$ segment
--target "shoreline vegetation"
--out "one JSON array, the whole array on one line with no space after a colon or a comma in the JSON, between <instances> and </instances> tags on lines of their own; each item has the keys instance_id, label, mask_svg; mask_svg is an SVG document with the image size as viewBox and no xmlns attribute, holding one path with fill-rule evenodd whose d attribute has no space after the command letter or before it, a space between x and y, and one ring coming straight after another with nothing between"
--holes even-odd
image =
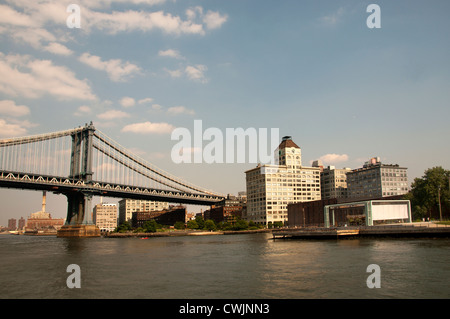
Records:
<instances>
[{"instance_id":1,"label":"shoreline vegetation","mask_svg":"<svg viewBox=\"0 0 450 319\"><path fill-rule=\"evenodd\" d=\"M252 221L248 222L239 218L238 218L232 222L234 223L226 222L215 223L212 219L204 220L202 216L198 216L193 220L191 220L186 223L180 222L175 223L173 226L161 225L154 220L150 220L145 222L142 227L132 228L129 222L125 222L121 224L112 232L101 234L105 237L114 237L118 238L129 237L157 237L180 236L220 235L254 233L271 232L273 228L281 227L282 225L275 224L268 228L261 225L258 225Z\"/></svg>"},{"instance_id":2,"label":"shoreline vegetation","mask_svg":"<svg viewBox=\"0 0 450 319\"><path fill-rule=\"evenodd\" d=\"M148 232L116 232L108 233L103 235L104 237L113 238L123 238L136 237L140 238L159 237L184 236L194 236L217 235L225 235L240 234L263 233L271 233L273 229L257 229L255 230L240 230L232 231L234 230L226 231L190 230L174 230L154 232L146 233Z\"/></svg>"}]
</instances>

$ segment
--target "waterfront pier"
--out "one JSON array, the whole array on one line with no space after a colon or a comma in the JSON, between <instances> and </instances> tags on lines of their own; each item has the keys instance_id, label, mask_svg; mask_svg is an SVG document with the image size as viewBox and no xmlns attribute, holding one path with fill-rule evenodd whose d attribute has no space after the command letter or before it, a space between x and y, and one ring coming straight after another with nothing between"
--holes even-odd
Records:
<instances>
[{"instance_id":1,"label":"waterfront pier","mask_svg":"<svg viewBox=\"0 0 450 319\"><path fill-rule=\"evenodd\" d=\"M417 223L419 224L407 223L409 224L393 225L367 226L341 227L332 228L318 227L296 228L287 228L272 231L273 239L337 239L352 238L375 237L390 237L395 238L397 237L404 238L439 237L450 237L450 226L431 223Z\"/></svg>"}]
</instances>

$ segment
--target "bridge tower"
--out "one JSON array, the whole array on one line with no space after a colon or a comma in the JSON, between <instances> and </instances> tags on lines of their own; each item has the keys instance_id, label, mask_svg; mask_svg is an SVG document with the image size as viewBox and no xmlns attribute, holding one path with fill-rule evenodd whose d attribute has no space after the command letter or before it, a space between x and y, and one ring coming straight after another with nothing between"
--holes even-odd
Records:
<instances>
[{"instance_id":1,"label":"bridge tower","mask_svg":"<svg viewBox=\"0 0 450 319\"><path fill-rule=\"evenodd\" d=\"M96 237L100 236L100 230L93 222L91 217L92 207L92 193L86 192L73 191L65 193L68 201L68 208L66 222L64 226L58 231L58 237ZM71 134L72 141L70 169L69 178L81 180L87 183L91 182L93 173L92 168L92 156L93 148L92 141L95 128L91 121L90 124L86 124L84 128L80 131L75 132Z\"/></svg>"}]
</instances>

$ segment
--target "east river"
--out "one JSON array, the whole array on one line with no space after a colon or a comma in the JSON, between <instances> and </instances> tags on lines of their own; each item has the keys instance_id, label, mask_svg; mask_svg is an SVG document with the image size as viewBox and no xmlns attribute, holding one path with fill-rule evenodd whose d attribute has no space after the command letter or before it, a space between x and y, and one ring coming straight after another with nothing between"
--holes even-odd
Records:
<instances>
[{"instance_id":1,"label":"east river","mask_svg":"<svg viewBox=\"0 0 450 319\"><path fill-rule=\"evenodd\" d=\"M72 239L40 236L0 235L0 299L43 298L47 299L110 298L172 299L185 298L196 299L225 298L297 299L344 298L400 298L441 299L450 297L450 239L387 239L299 240L273 240L271 233L173 237L161 237L145 239L133 238L106 238ZM366 270L371 264L379 265L379 288L368 288L367 279L372 274ZM69 288L67 282L72 273L66 268L70 265L78 265L80 288Z\"/></svg>"}]
</instances>

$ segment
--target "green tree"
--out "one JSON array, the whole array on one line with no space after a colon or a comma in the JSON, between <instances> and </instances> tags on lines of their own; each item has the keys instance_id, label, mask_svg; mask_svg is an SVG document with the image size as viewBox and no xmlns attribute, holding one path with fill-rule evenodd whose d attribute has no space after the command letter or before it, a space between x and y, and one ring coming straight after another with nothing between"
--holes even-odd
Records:
<instances>
[{"instance_id":1,"label":"green tree","mask_svg":"<svg viewBox=\"0 0 450 319\"><path fill-rule=\"evenodd\" d=\"M205 224L204 229L212 231L216 230L216 226L213 220L209 219L207 220L206 220L204 224Z\"/></svg>"},{"instance_id":2,"label":"green tree","mask_svg":"<svg viewBox=\"0 0 450 319\"><path fill-rule=\"evenodd\" d=\"M273 223L273 227L276 228L284 227L283 226L283 222L281 221L277 221Z\"/></svg>"},{"instance_id":3,"label":"green tree","mask_svg":"<svg viewBox=\"0 0 450 319\"><path fill-rule=\"evenodd\" d=\"M197 229L199 228L197 223L196 220L189 220L187 223L187 228L192 229Z\"/></svg>"},{"instance_id":4,"label":"green tree","mask_svg":"<svg viewBox=\"0 0 450 319\"><path fill-rule=\"evenodd\" d=\"M432 217L432 215L439 218L439 197L440 200L442 211L449 208L450 193L449 186L450 171L446 170L439 166L427 169L421 178L415 178L411 186L411 190L409 194L405 195L405 198L410 200L413 212L413 219L420 219L426 217Z\"/></svg>"},{"instance_id":5,"label":"green tree","mask_svg":"<svg viewBox=\"0 0 450 319\"><path fill-rule=\"evenodd\" d=\"M174 228L176 229L180 229L179 230L185 229L185 223L181 222L182 221L178 221L174 224Z\"/></svg>"},{"instance_id":6,"label":"green tree","mask_svg":"<svg viewBox=\"0 0 450 319\"><path fill-rule=\"evenodd\" d=\"M126 221L122 223L116 228L116 231L121 233L126 232L132 230L132 228L129 222L127 221Z\"/></svg>"},{"instance_id":7,"label":"green tree","mask_svg":"<svg viewBox=\"0 0 450 319\"><path fill-rule=\"evenodd\" d=\"M152 220L146 221L143 225L143 229L144 227L145 232L156 232L159 227L160 229L160 227L154 219L150 219Z\"/></svg>"},{"instance_id":8,"label":"green tree","mask_svg":"<svg viewBox=\"0 0 450 319\"><path fill-rule=\"evenodd\" d=\"M195 217L195 220L198 226L198 229L204 229L205 227L205 221L203 217L204 216L199 215Z\"/></svg>"},{"instance_id":9,"label":"green tree","mask_svg":"<svg viewBox=\"0 0 450 319\"><path fill-rule=\"evenodd\" d=\"M238 218L232 227L233 230L244 230L248 229L248 222L242 219Z\"/></svg>"}]
</instances>

